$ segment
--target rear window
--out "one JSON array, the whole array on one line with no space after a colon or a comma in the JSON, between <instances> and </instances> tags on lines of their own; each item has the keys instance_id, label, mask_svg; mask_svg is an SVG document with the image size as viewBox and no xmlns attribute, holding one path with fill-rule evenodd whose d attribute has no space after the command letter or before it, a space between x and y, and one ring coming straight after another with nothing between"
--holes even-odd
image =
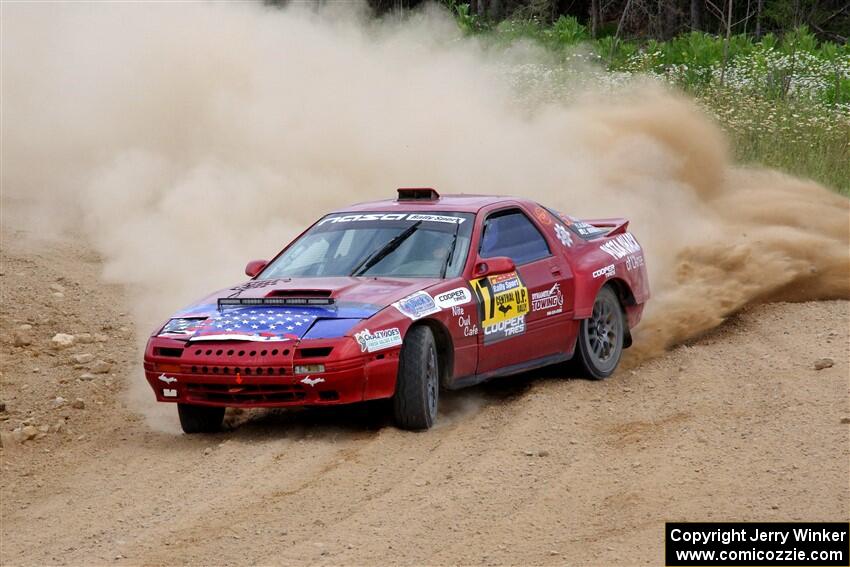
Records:
<instances>
[{"instance_id":1,"label":"rear window","mask_svg":"<svg viewBox=\"0 0 850 567\"><path fill-rule=\"evenodd\" d=\"M590 240L607 234L609 229L597 227L574 217L560 213L547 207L546 210L554 217L555 221L564 225L575 234L581 238L586 240Z\"/></svg>"}]
</instances>

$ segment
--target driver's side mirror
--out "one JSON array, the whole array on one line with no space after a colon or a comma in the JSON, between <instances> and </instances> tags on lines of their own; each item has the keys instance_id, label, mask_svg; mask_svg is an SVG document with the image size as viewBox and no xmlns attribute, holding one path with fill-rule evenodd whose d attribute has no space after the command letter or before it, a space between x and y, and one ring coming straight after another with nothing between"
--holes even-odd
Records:
<instances>
[{"instance_id":1,"label":"driver's side mirror","mask_svg":"<svg viewBox=\"0 0 850 567\"><path fill-rule=\"evenodd\" d=\"M481 277L514 271L516 268L514 261L510 258L505 256L501 256L484 259L478 259L473 270L474 277Z\"/></svg>"},{"instance_id":2,"label":"driver's side mirror","mask_svg":"<svg viewBox=\"0 0 850 567\"><path fill-rule=\"evenodd\" d=\"M247 263L245 270L245 274L250 277L254 277L258 274L265 268L268 263L268 260L254 260Z\"/></svg>"}]
</instances>

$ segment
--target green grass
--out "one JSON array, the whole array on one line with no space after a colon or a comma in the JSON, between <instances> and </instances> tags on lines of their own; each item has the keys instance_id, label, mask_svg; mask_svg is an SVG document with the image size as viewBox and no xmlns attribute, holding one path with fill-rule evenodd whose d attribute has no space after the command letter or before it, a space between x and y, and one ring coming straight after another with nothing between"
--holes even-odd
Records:
<instances>
[{"instance_id":1,"label":"green grass","mask_svg":"<svg viewBox=\"0 0 850 567\"><path fill-rule=\"evenodd\" d=\"M777 101L751 93L745 93L729 88L708 87L697 93L697 99L714 116L731 138L734 155L740 163L765 165L802 177L811 178L850 197L850 122L846 113L796 101Z\"/></svg>"},{"instance_id":2,"label":"green grass","mask_svg":"<svg viewBox=\"0 0 850 567\"><path fill-rule=\"evenodd\" d=\"M548 27L531 20L505 20L494 26L479 20L469 12L468 5L446 0L463 32L477 35L495 48L507 46L519 40L531 41L546 47L566 67L576 55L578 45L594 54L593 61L611 72L613 82L623 75L651 75L691 94L713 115L730 136L736 158L743 163L764 165L818 181L850 196L850 46L820 41L804 27L779 37L768 34L756 42L751 36L737 35L731 37L724 65L724 38L694 31L667 41L623 41L610 36L591 40L587 29L573 18L563 17Z\"/></svg>"}]
</instances>

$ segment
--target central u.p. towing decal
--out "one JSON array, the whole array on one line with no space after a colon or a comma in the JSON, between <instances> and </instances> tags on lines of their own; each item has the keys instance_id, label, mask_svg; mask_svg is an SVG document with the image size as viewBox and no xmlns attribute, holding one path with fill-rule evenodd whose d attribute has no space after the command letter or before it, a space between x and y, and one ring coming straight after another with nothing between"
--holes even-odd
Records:
<instances>
[{"instance_id":1,"label":"central u.p. towing decal","mask_svg":"<svg viewBox=\"0 0 850 567\"><path fill-rule=\"evenodd\" d=\"M484 337L485 345L525 333L525 315L530 311L528 290L522 281L518 273L514 272L495 275L473 280L471 284L478 303L479 316Z\"/></svg>"}]
</instances>

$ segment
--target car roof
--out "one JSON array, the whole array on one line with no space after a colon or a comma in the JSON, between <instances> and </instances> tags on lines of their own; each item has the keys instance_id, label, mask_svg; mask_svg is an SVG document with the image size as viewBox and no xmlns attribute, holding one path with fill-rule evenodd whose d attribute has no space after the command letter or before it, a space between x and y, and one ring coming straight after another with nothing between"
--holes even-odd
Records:
<instances>
[{"instance_id":1,"label":"car roof","mask_svg":"<svg viewBox=\"0 0 850 567\"><path fill-rule=\"evenodd\" d=\"M416 211L464 212L475 213L486 206L502 202L506 203L517 202L529 204L529 200L508 196L465 194L453 194L451 195L442 195L433 200L419 199L391 199L358 203L337 211L335 213L350 212Z\"/></svg>"}]
</instances>

